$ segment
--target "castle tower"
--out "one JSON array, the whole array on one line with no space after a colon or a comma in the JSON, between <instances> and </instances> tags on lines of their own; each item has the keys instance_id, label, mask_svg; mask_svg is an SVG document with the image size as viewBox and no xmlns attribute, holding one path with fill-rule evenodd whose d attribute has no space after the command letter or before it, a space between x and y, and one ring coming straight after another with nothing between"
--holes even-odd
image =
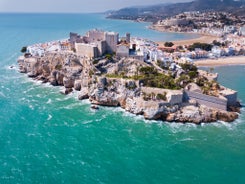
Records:
<instances>
[{"instance_id":1,"label":"castle tower","mask_svg":"<svg viewBox=\"0 0 245 184\"><path fill-rule=\"evenodd\" d=\"M130 33L126 33L126 42L129 43L130 43Z\"/></svg>"},{"instance_id":2,"label":"castle tower","mask_svg":"<svg viewBox=\"0 0 245 184\"><path fill-rule=\"evenodd\" d=\"M119 38L119 34L114 32L106 32L105 34L105 38L107 45L107 52L110 53L116 52L118 42Z\"/></svg>"}]
</instances>

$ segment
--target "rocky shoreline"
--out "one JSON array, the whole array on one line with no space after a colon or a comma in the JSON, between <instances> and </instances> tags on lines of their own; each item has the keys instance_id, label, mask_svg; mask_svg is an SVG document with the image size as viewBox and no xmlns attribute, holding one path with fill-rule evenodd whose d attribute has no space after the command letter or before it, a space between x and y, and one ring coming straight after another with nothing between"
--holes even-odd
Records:
<instances>
[{"instance_id":1,"label":"rocky shoreline","mask_svg":"<svg viewBox=\"0 0 245 184\"><path fill-rule=\"evenodd\" d=\"M219 120L227 122L231 122L238 118L238 113L209 107L199 103L195 100L191 99L185 99L185 90L168 90L164 89L143 87L139 81L131 79L117 78L107 75L115 72L127 71L128 74L133 73L139 67L147 65L146 63L138 60L128 58L124 58L112 61L104 58L95 64L90 60L86 58L78 56L74 53L46 53L45 56L39 57L34 57L30 56L26 57L22 56L18 59L19 66L19 70L21 73L25 73L30 77L36 80L40 80L45 83L48 82L54 86L64 86L64 91L61 93L68 94L74 90L79 91L79 100L88 99L94 104L106 106L119 106L127 111L137 115L143 115L146 119L153 120L161 120L171 122L180 122L185 123L189 122L197 124L204 123L215 122ZM159 94L165 94L164 98ZM103 72L108 74L104 76Z\"/></svg>"}]
</instances>

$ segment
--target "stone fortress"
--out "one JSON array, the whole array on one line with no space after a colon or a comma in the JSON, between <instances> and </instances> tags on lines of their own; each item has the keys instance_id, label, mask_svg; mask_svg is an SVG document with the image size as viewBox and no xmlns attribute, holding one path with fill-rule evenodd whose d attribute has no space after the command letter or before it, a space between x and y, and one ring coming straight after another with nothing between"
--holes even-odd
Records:
<instances>
[{"instance_id":1,"label":"stone fortress","mask_svg":"<svg viewBox=\"0 0 245 184\"><path fill-rule=\"evenodd\" d=\"M155 61L162 54L157 53L157 44L149 40L140 38L131 38L130 33L126 33L125 37L119 37L119 33L113 32L104 31L96 29L94 29L87 32L85 36L82 36L76 33L70 33L70 36L68 40L69 45L71 49L75 51L77 55L89 58L90 59L100 58L106 54L115 54L118 58L127 57L144 61L148 60Z\"/></svg>"},{"instance_id":2,"label":"stone fortress","mask_svg":"<svg viewBox=\"0 0 245 184\"><path fill-rule=\"evenodd\" d=\"M102 56L106 54L110 54L117 53L117 55L122 57L125 56L125 57L129 56L129 52L130 34L128 33L126 34L126 38L121 38L121 44L119 41L119 34L114 32L107 32L95 29L87 32L86 36L81 36L76 33L70 33L70 36L69 41L71 45L71 48L75 50L78 55L83 56L90 58L97 58Z\"/></svg>"}]
</instances>

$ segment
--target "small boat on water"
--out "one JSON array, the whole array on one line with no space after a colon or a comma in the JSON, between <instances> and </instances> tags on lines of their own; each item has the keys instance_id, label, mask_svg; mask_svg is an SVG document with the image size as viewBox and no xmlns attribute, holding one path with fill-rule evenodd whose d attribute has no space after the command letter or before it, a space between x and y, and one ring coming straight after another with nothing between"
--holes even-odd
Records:
<instances>
[{"instance_id":1,"label":"small boat on water","mask_svg":"<svg viewBox=\"0 0 245 184\"><path fill-rule=\"evenodd\" d=\"M91 105L91 109L99 110L98 109L100 108L96 105Z\"/></svg>"}]
</instances>

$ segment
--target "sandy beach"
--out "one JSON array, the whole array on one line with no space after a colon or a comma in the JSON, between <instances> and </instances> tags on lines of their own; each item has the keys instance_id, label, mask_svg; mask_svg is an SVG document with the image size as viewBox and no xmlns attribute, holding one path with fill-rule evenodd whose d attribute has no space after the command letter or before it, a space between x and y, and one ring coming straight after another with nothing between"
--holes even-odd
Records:
<instances>
[{"instance_id":1,"label":"sandy beach","mask_svg":"<svg viewBox=\"0 0 245 184\"><path fill-rule=\"evenodd\" d=\"M178 46L179 45L190 45L196 42L207 43L212 43L213 41L218 39L218 37L216 36L206 35L202 35L198 38L196 38L187 40L183 40L173 41L174 44Z\"/></svg>"},{"instance_id":2,"label":"sandy beach","mask_svg":"<svg viewBox=\"0 0 245 184\"><path fill-rule=\"evenodd\" d=\"M232 57L228 57L216 59L211 59L201 60L195 61L195 64L198 66L211 66L209 67L218 66L235 65L245 65L245 56L236 56Z\"/></svg>"},{"instance_id":3,"label":"sandy beach","mask_svg":"<svg viewBox=\"0 0 245 184\"><path fill-rule=\"evenodd\" d=\"M202 35L198 38L196 38L187 40L183 40L171 41L173 42L175 46L184 45L190 45L196 42L207 43L211 43L214 41L212 40L217 40L218 38L219 37L208 35ZM157 42L160 46L163 46L165 42L161 41ZM188 33L191 34L195 34L193 33Z\"/></svg>"}]
</instances>

